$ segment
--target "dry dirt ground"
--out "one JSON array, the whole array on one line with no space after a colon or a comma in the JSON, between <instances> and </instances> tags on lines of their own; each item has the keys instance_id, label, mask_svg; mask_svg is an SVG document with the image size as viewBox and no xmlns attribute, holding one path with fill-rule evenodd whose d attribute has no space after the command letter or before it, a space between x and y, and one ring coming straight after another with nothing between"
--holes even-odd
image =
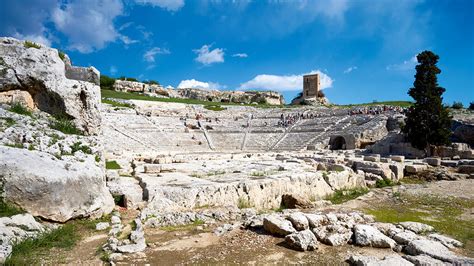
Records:
<instances>
[{"instance_id":1,"label":"dry dirt ground","mask_svg":"<svg viewBox=\"0 0 474 266\"><path fill-rule=\"evenodd\" d=\"M151 229L146 229L146 238L149 246L145 252L132 255L116 262L118 265L133 264L141 265L145 264L158 265L191 264L322 264L346 264L345 260L352 254L372 255L378 257L383 257L391 252L385 249L363 248L350 245L339 247L333 247L320 244L318 250L310 252L299 252L286 248L283 242L283 238L278 238L268 235L261 231L254 231L237 229L220 237L216 236L212 231L218 224L205 227L167 228L167 230ZM474 201L474 180L460 180L458 181L443 181L420 184L406 184L399 186L372 190L367 194L358 198L339 205L332 205L318 210L327 211L336 209L341 210L365 210L385 204L392 206L399 203L393 199L401 193L405 195L451 197L470 201ZM62 262L68 264L101 264L100 255L97 250L106 240L106 234L88 236L72 250L67 252L60 252L56 255L62 258ZM469 256L474 256L473 243L474 228L467 228L465 232L469 234L467 240L468 244L465 249L457 252ZM474 208L469 208L456 218L469 222L470 227L474 222ZM135 216L133 212L124 212L122 216L125 222Z\"/></svg>"}]
</instances>

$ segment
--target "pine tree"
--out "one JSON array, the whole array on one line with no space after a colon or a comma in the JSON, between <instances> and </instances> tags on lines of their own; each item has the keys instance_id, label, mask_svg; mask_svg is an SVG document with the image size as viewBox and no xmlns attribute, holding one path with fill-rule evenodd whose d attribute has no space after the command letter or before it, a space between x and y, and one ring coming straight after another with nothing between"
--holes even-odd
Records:
<instances>
[{"instance_id":1,"label":"pine tree","mask_svg":"<svg viewBox=\"0 0 474 266\"><path fill-rule=\"evenodd\" d=\"M451 118L447 107L442 105L442 95L446 90L439 86L437 80L437 75L442 71L436 66L439 56L430 51L424 51L416 56L419 64L416 67L414 87L410 88L408 93L415 101L414 105L408 110L406 121L403 131L413 147L420 149L424 149L429 145L445 145L450 143L451 127Z\"/></svg>"}]
</instances>

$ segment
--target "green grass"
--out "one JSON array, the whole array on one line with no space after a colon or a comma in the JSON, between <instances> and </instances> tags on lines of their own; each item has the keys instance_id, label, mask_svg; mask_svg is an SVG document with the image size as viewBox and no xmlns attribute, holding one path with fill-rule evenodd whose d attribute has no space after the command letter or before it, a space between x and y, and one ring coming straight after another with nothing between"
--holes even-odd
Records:
<instances>
[{"instance_id":1,"label":"green grass","mask_svg":"<svg viewBox=\"0 0 474 266\"><path fill-rule=\"evenodd\" d=\"M133 100L143 100L148 101L167 102L171 102L189 104L196 104L208 106L208 105L212 106L216 106L216 102L203 101L191 99L171 98L162 98L147 96L142 94L122 92L110 90L101 90L101 94L103 98L111 98ZM228 103L218 103L221 105L225 105L252 106L264 108L268 108L289 107L287 106L283 106L263 104L255 105L250 104Z\"/></svg>"},{"instance_id":2,"label":"green grass","mask_svg":"<svg viewBox=\"0 0 474 266\"><path fill-rule=\"evenodd\" d=\"M397 184L392 181L393 180L386 179L380 179L376 181L376 187L379 188L387 187L396 185Z\"/></svg>"},{"instance_id":3,"label":"green grass","mask_svg":"<svg viewBox=\"0 0 474 266\"><path fill-rule=\"evenodd\" d=\"M352 200L369 192L370 191L366 188L356 188L352 189L336 190L335 193L325 198L329 201L334 204L339 204Z\"/></svg>"},{"instance_id":4,"label":"green grass","mask_svg":"<svg viewBox=\"0 0 474 266\"><path fill-rule=\"evenodd\" d=\"M121 169L120 165L114 160L115 161L106 161L106 169L114 170Z\"/></svg>"},{"instance_id":5,"label":"green grass","mask_svg":"<svg viewBox=\"0 0 474 266\"><path fill-rule=\"evenodd\" d=\"M406 101L383 101L381 102L364 103L356 104L340 105L336 105L334 106L343 107L347 107L366 106L370 106L383 105L392 106L409 107L414 104L412 103L414 102Z\"/></svg>"},{"instance_id":6,"label":"green grass","mask_svg":"<svg viewBox=\"0 0 474 266\"><path fill-rule=\"evenodd\" d=\"M34 42L30 41L28 41L28 40L24 42L24 47L29 48L33 48L40 49L41 47L40 45Z\"/></svg>"},{"instance_id":7,"label":"green grass","mask_svg":"<svg viewBox=\"0 0 474 266\"><path fill-rule=\"evenodd\" d=\"M248 200L244 197L239 197L238 201L237 206L239 209L251 208L252 206Z\"/></svg>"},{"instance_id":8,"label":"green grass","mask_svg":"<svg viewBox=\"0 0 474 266\"><path fill-rule=\"evenodd\" d=\"M24 213L24 211L17 207L11 204L4 202L3 199L0 199L0 217L9 217L18 214Z\"/></svg>"},{"instance_id":9,"label":"green grass","mask_svg":"<svg viewBox=\"0 0 474 266\"><path fill-rule=\"evenodd\" d=\"M114 107L120 107L129 108L133 108L133 105L127 103L123 103L107 99L101 99L102 103L109 104L113 106Z\"/></svg>"},{"instance_id":10,"label":"green grass","mask_svg":"<svg viewBox=\"0 0 474 266\"><path fill-rule=\"evenodd\" d=\"M193 222L192 223L183 225L167 226L160 227L160 229L166 231L170 232L177 231L182 231L194 229L196 226L203 225L205 221L198 219Z\"/></svg>"},{"instance_id":11,"label":"green grass","mask_svg":"<svg viewBox=\"0 0 474 266\"><path fill-rule=\"evenodd\" d=\"M1 120L4 120L7 128L12 126L16 124L16 122L13 118L7 117L0 117Z\"/></svg>"},{"instance_id":12,"label":"green grass","mask_svg":"<svg viewBox=\"0 0 474 266\"><path fill-rule=\"evenodd\" d=\"M95 220L89 220L85 219L70 221L63 225L59 228L45 233L36 238L30 238L18 243L14 245L12 253L5 263L5 265L26 265L55 264L57 263L44 263L50 258L54 258L59 253L71 250L81 239L85 235L95 231L95 227L96 223L110 220L110 216L103 216L102 218Z\"/></svg>"},{"instance_id":13,"label":"green grass","mask_svg":"<svg viewBox=\"0 0 474 266\"><path fill-rule=\"evenodd\" d=\"M219 111L226 110L226 108L219 105L208 105L204 106L205 109L213 111Z\"/></svg>"},{"instance_id":14,"label":"green grass","mask_svg":"<svg viewBox=\"0 0 474 266\"><path fill-rule=\"evenodd\" d=\"M366 210L366 212L374 216L376 220L381 222L396 223L404 221L412 221L424 223L431 225L440 233L449 235L463 242L467 251L474 255L474 220L466 218L461 219L459 216L466 212L470 212L470 209L474 208L474 200L452 197L433 196L428 194L420 195L415 195L403 193L399 193L393 200L393 202L379 204Z\"/></svg>"},{"instance_id":15,"label":"green grass","mask_svg":"<svg viewBox=\"0 0 474 266\"><path fill-rule=\"evenodd\" d=\"M60 131L66 134L84 135L82 131L78 129L72 120L64 116L56 116L55 119L50 122L50 128Z\"/></svg>"},{"instance_id":16,"label":"green grass","mask_svg":"<svg viewBox=\"0 0 474 266\"><path fill-rule=\"evenodd\" d=\"M71 147L71 153L73 154L78 151L81 151L86 154L92 154L92 151L90 147L86 145L80 145L83 143L79 142L75 142Z\"/></svg>"},{"instance_id":17,"label":"green grass","mask_svg":"<svg viewBox=\"0 0 474 266\"><path fill-rule=\"evenodd\" d=\"M20 103L18 102L14 102L9 109L10 112L13 112L21 115L32 116L32 112L26 107Z\"/></svg>"},{"instance_id":18,"label":"green grass","mask_svg":"<svg viewBox=\"0 0 474 266\"><path fill-rule=\"evenodd\" d=\"M409 177L405 177L399 181L401 182L399 183L406 184L423 184L427 182L428 181L418 178L415 177L415 176L411 176Z\"/></svg>"},{"instance_id":19,"label":"green grass","mask_svg":"<svg viewBox=\"0 0 474 266\"><path fill-rule=\"evenodd\" d=\"M23 144L22 143L18 143L10 144L8 143L3 145L14 148L18 148L22 149L23 148Z\"/></svg>"},{"instance_id":20,"label":"green grass","mask_svg":"<svg viewBox=\"0 0 474 266\"><path fill-rule=\"evenodd\" d=\"M73 248L79 239L80 241L80 237L76 232L76 223L68 223L59 228L43 234L37 238L30 238L14 245L10 257L6 260L5 265L33 265L40 264L40 258L49 253L47 252L53 248L57 248L69 250Z\"/></svg>"}]
</instances>

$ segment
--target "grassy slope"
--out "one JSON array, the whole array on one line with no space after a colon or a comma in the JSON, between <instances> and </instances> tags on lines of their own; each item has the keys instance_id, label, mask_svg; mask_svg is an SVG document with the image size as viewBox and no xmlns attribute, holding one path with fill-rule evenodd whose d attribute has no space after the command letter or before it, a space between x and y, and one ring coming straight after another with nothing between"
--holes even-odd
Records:
<instances>
[{"instance_id":1,"label":"grassy slope","mask_svg":"<svg viewBox=\"0 0 474 266\"><path fill-rule=\"evenodd\" d=\"M285 106L281 106L261 104L255 105L248 104L228 103L220 103L190 99L168 98L161 98L148 96L136 93L131 93L114 91L110 90L101 90L102 98L111 98L131 100L143 100L147 101L170 102L190 104L208 105L215 106L216 104L223 105L253 106L263 108L270 108L287 107Z\"/></svg>"}]
</instances>

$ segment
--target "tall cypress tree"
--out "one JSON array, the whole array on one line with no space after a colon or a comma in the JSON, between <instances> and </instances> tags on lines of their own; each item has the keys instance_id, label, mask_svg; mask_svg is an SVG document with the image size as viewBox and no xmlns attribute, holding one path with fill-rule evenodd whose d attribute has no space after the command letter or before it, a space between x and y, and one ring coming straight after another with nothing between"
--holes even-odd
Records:
<instances>
[{"instance_id":1,"label":"tall cypress tree","mask_svg":"<svg viewBox=\"0 0 474 266\"><path fill-rule=\"evenodd\" d=\"M403 130L407 138L411 143L413 147L420 149L424 149L429 145L445 145L450 143L449 139L451 134L451 118L448 109L442 105L442 95L446 90L438 85L437 76L442 71L436 66L439 56L430 51L424 51L417 55L418 64L416 68L414 87L410 88L408 93L415 101L414 105L408 110L406 121Z\"/></svg>"}]
</instances>

